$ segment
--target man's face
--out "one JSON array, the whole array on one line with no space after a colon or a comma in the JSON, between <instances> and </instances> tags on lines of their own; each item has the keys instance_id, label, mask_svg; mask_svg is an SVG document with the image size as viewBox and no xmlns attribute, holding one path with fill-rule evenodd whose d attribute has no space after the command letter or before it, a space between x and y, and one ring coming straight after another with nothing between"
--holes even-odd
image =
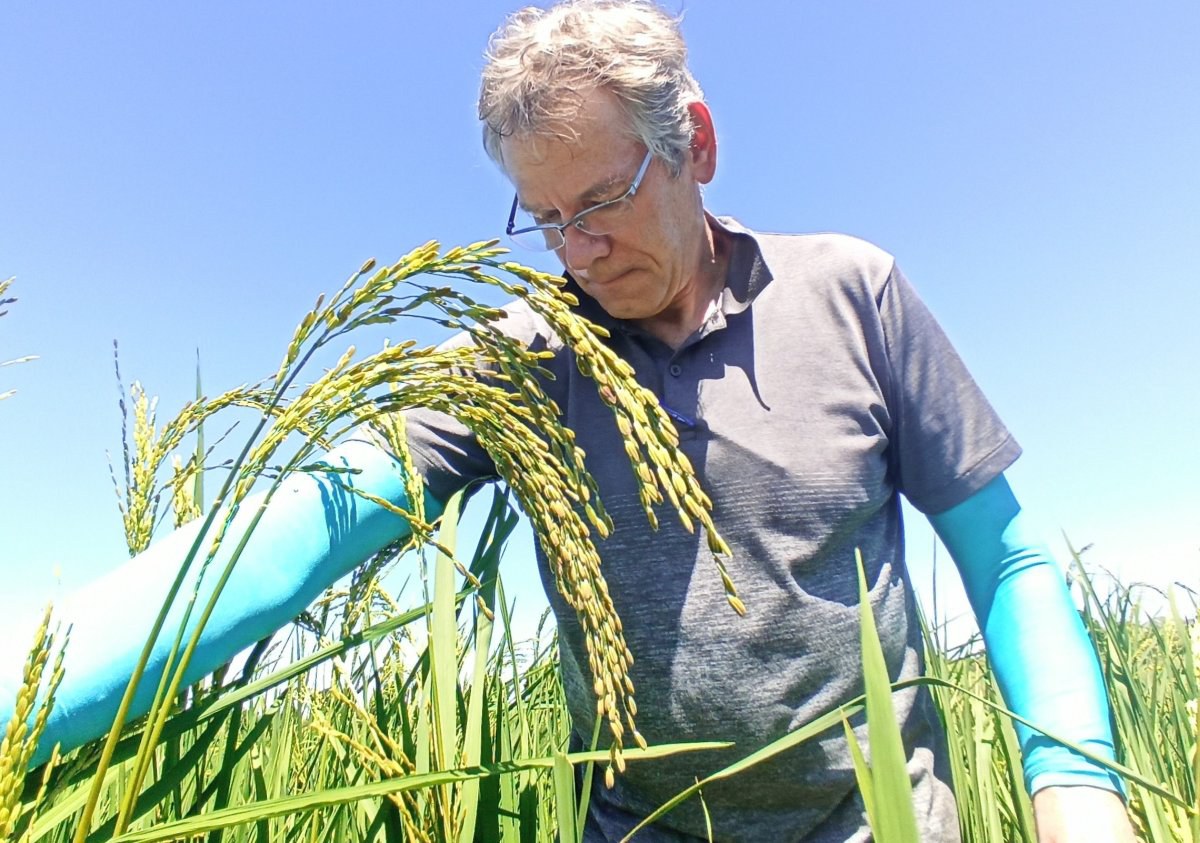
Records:
<instances>
[{"instance_id":1,"label":"man's face","mask_svg":"<svg viewBox=\"0 0 1200 843\"><path fill-rule=\"evenodd\" d=\"M628 219L613 233L594 237L569 226L564 232L565 243L556 253L583 290L615 318L650 321L678 308L686 308L703 283L699 272L709 237L699 187L707 178L688 159L676 178L661 160L652 161L636 194ZM505 168L516 189L521 206L540 222L559 223L600 202L621 196L630 186L647 151L626 129L627 121L615 97L606 90L597 89L583 97L579 113L571 123L569 137L533 136L506 139L501 146Z\"/></svg>"}]
</instances>

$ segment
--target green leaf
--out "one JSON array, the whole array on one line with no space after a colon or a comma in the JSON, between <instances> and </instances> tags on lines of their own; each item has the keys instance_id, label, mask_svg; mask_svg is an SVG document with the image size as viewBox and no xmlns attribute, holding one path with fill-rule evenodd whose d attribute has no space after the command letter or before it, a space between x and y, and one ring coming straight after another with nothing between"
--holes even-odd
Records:
<instances>
[{"instance_id":1,"label":"green leaf","mask_svg":"<svg viewBox=\"0 0 1200 843\"><path fill-rule=\"evenodd\" d=\"M445 551L455 548L462 493L456 493L447 503L438 537L441 548L437 554L434 576L434 598L429 620L429 645L431 653L430 665L433 689L433 729L437 742L434 748L435 769L449 769L457 764L458 629L455 602L455 562Z\"/></svg>"},{"instance_id":2,"label":"green leaf","mask_svg":"<svg viewBox=\"0 0 1200 843\"><path fill-rule=\"evenodd\" d=\"M891 680L873 616L861 553L856 547L856 561L859 585L861 642L866 704L868 740L871 759L871 773L878 826L873 824L873 831L879 843L919 843L911 785L906 765L907 759L893 705Z\"/></svg>"},{"instance_id":3,"label":"green leaf","mask_svg":"<svg viewBox=\"0 0 1200 843\"><path fill-rule=\"evenodd\" d=\"M554 756L553 777L553 787L555 796L556 812L560 840L564 843L579 843L580 838L576 820L576 797L573 767L564 753L556 752Z\"/></svg>"},{"instance_id":4,"label":"green leaf","mask_svg":"<svg viewBox=\"0 0 1200 843\"><path fill-rule=\"evenodd\" d=\"M494 622L489 615L477 610L474 638L474 662L467 706L467 714L463 745L463 763L469 766L478 765L481 761L485 724L483 713L487 687L486 681ZM498 575L500 551L516 523L516 515L511 510L503 493L498 489L494 489L492 507L470 567L475 576L486 584L479 596L494 618L495 605L495 581ZM460 843L471 843L474 839L479 806L479 781L469 781L462 786L459 798L463 811L463 817L458 836Z\"/></svg>"},{"instance_id":5,"label":"green leaf","mask_svg":"<svg viewBox=\"0 0 1200 843\"><path fill-rule=\"evenodd\" d=\"M202 419L196 428L196 444L194 458L197 469L195 473L193 491L193 498L197 507L204 510L204 486L203 481L204 477L205 451L204 422ZM195 398L198 403L203 399L201 376L199 347L196 348L196 356Z\"/></svg>"},{"instance_id":6,"label":"green leaf","mask_svg":"<svg viewBox=\"0 0 1200 843\"><path fill-rule=\"evenodd\" d=\"M842 722L849 750L855 770L855 775L870 825L874 827L881 824L877 811L874 795L874 785L870 768L860 747L855 733L848 718L844 718Z\"/></svg>"}]
</instances>

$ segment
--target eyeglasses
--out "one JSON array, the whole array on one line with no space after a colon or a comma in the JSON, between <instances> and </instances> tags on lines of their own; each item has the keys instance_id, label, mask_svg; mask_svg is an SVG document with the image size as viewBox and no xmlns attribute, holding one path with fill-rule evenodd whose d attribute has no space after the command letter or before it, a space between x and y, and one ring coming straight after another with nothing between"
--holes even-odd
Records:
<instances>
[{"instance_id":1,"label":"eyeglasses","mask_svg":"<svg viewBox=\"0 0 1200 843\"><path fill-rule=\"evenodd\" d=\"M562 224L548 223L516 228L519 205L519 197L515 195L507 222L506 233L516 244L524 248L537 251L556 250L565 244L565 230L570 227L593 236L611 234L627 222L633 208L632 201L642 182L652 159L652 152L648 150L629 188L620 196L585 209Z\"/></svg>"}]
</instances>

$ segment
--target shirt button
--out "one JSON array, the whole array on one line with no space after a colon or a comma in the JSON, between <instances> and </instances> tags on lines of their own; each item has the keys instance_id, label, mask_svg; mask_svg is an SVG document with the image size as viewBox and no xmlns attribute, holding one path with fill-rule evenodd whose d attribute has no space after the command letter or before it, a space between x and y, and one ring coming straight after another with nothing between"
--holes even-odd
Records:
<instances>
[{"instance_id":1,"label":"shirt button","mask_svg":"<svg viewBox=\"0 0 1200 843\"><path fill-rule=\"evenodd\" d=\"M677 377L681 376L682 371L682 367L677 363L672 363L669 367L669 372L672 376Z\"/></svg>"}]
</instances>

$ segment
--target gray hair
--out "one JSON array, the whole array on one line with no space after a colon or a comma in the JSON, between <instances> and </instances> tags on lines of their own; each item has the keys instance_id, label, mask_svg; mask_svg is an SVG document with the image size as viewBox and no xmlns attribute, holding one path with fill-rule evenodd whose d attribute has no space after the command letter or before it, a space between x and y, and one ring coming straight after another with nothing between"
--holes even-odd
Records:
<instances>
[{"instance_id":1,"label":"gray hair","mask_svg":"<svg viewBox=\"0 0 1200 843\"><path fill-rule=\"evenodd\" d=\"M506 137L567 131L581 94L602 87L615 95L627 114L630 132L678 176L691 141L692 126L688 105L703 100L702 90L686 66L687 50L676 20L648 0L565 0L547 9L532 7L513 13L489 41L478 104L485 151L503 169L501 142Z\"/></svg>"}]
</instances>

